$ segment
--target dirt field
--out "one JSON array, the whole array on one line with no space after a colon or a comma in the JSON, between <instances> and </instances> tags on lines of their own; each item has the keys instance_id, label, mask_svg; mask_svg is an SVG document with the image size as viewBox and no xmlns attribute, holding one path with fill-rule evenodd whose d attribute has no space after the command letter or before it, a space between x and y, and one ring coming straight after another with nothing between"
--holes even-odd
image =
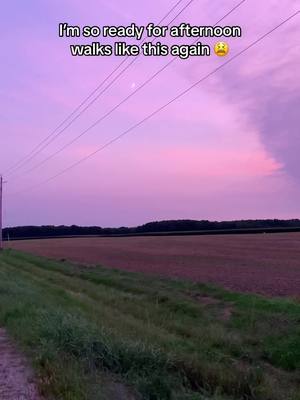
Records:
<instances>
[{"instance_id":1,"label":"dirt field","mask_svg":"<svg viewBox=\"0 0 300 400\"><path fill-rule=\"evenodd\" d=\"M215 283L237 291L254 292L267 295L278 296L300 296L300 233L288 233L284 234L230 235L204 236L147 237L113 238L58 239L10 242L9 247L56 259L68 259L76 262L90 264L101 264L108 267L168 276L190 279L194 281Z\"/></svg>"}]
</instances>

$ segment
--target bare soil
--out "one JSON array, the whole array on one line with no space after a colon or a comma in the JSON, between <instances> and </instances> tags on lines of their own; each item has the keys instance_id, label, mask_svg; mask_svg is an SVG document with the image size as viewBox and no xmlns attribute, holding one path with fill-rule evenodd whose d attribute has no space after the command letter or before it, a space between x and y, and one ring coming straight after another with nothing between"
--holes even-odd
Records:
<instances>
[{"instance_id":1,"label":"bare soil","mask_svg":"<svg viewBox=\"0 0 300 400\"><path fill-rule=\"evenodd\" d=\"M104 238L82 238L21 241L10 242L8 246L13 248L43 256L60 260L65 259L84 264L100 264L109 267L158 275L182 278L205 283L215 283L236 291L251 292L273 296L300 296L300 233L280 233L277 234L196 236Z\"/></svg>"},{"instance_id":2,"label":"bare soil","mask_svg":"<svg viewBox=\"0 0 300 400\"><path fill-rule=\"evenodd\" d=\"M29 367L24 358L17 350L6 334L5 330L0 328L0 400L41 400L34 382L32 372Z\"/></svg>"}]
</instances>

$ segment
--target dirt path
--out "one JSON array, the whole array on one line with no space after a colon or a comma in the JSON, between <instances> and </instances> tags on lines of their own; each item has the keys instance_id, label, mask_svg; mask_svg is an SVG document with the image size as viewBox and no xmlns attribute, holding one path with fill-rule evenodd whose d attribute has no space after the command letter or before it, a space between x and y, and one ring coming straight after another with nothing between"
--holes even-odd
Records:
<instances>
[{"instance_id":1,"label":"dirt path","mask_svg":"<svg viewBox=\"0 0 300 400\"><path fill-rule=\"evenodd\" d=\"M10 340L4 329L0 328L0 400L41 400L33 380L33 375L24 358L16 349Z\"/></svg>"}]
</instances>

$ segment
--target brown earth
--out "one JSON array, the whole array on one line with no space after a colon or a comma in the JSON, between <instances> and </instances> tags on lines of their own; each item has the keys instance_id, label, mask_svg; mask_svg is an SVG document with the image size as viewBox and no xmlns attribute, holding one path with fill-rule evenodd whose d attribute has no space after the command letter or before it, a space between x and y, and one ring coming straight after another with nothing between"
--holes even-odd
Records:
<instances>
[{"instance_id":1,"label":"brown earth","mask_svg":"<svg viewBox=\"0 0 300 400\"><path fill-rule=\"evenodd\" d=\"M56 259L66 259L85 264L101 264L108 267L148 273L159 275L190 279L195 281L221 284L227 288L239 291L254 292L266 295L279 296L293 296L300 297L300 233L281 233L279 234L195 236L104 238L89 238L57 239L9 242L9 247Z\"/></svg>"},{"instance_id":2,"label":"brown earth","mask_svg":"<svg viewBox=\"0 0 300 400\"><path fill-rule=\"evenodd\" d=\"M16 349L8 337L4 329L0 329L0 400L42 400L39 396L34 382L32 373L24 358Z\"/></svg>"}]
</instances>

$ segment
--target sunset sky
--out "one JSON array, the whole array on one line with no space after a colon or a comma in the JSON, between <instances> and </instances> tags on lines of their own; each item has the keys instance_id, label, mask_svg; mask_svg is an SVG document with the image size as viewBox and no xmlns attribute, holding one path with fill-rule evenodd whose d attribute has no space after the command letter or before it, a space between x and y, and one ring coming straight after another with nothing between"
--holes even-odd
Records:
<instances>
[{"instance_id":1,"label":"sunset sky","mask_svg":"<svg viewBox=\"0 0 300 400\"><path fill-rule=\"evenodd\" d=\"M176 61L140 92L66 150L37 169L28 173L30 168L54 152L93 123L168 62L171 58L140 58L90 109L37 157L13 174L5 175L4 225L65 224L112 226L132 226L153 220L172 219L199 219L222 220L257 218L300 218L300 13L294 19L153 118L94 157L46 184L30 190L36 185L55 175L135 124L228 59L215 56ZM58 23L65 22L75 25L128 25L134 22L141 25L159 21L178 0L107 0L12 0L1 5L0 28L1 59L0 92L0 171L4 172L28 153L57 127L101 82L120 62L121 58L71 57L69 45L93 40L58 38ZM248 0L223 21L221 25L241 25L243 38L229 39L230 57L299 9L299 0ZM195 0L175 22L189 22L193 25L213 25L240 1ZM188 2L184 0L165 24ZM217 40L198 39L211 45ZM191 43L194 39L186 39L180 43Z\"/></svg>"}]
</instances>

